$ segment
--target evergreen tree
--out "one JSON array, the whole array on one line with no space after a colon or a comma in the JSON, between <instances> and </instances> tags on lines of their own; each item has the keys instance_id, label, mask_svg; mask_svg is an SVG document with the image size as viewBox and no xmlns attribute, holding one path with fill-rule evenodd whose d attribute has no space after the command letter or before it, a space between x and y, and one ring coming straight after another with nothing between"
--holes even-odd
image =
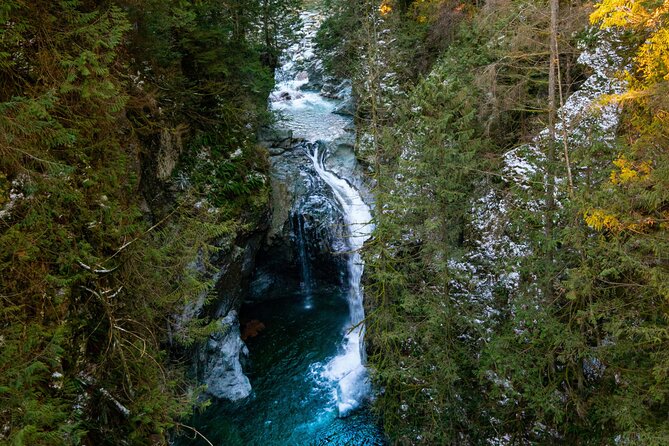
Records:
<instances>
[{"instance_id":1,"label":"evergreen tree","mask_svg":"<svg viewBox=\"0 0 669 446\"><path fill-rule=\"evenodd\" d=\"M11 444L167 444L168 434L191 409L196 392L185 377L182 354L213 330L205 312L187 326L174 320L187 304L211 288L210 274L195 270L192 262L226 248L264 213L268 193L262 177L267 167L263 154L254 145L254 130L267 122L266 99L272 86L272 68L262 62L265 48L257 28L256 2L108 1L60 0L25 2L4 1L0 7L0 78L0 299L0 442ZM280 3L272 14L288 14L288 3Z\"/></svg>"}]
</instances>

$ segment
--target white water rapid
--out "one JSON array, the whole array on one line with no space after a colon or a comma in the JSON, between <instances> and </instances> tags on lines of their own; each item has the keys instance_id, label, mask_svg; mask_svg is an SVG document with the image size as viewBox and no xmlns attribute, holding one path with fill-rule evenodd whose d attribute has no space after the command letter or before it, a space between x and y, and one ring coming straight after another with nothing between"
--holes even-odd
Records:
<instances>
[{"instance_id":1,"label":"white water rapid","mask_svg":"<svg viewBox=\"0 0 669 446\"><path fill-rule=\"evenodd\" d=\"M309 89L310 75L323 76L312 67L321 65L315 58L313 40L321 19L310 12L302 15L304 25L301 40L286 51L282 66L277 72L277 85L270 98L270 108L279 111L286 120L279 125L292 131L295 137L305 139L308 155L318 176L330 187L339 205L345 225L344 229L347 260L349 321L344 330L340 353L323 365L314 369L320 369L320 381L326 381L332 389L339 416L343 417L359 406L370 391L369 377L364 364L364 313L361 281L364 265L359 251L372 232L371 214L369 206L364 202L359 191L346 178L341 178L326 168L326 161L330 155L328 148L331 142L346 135L346 127L351 125L352 117L333 113L343 101L324 97L320 92ZM303 282L309 279L303 268ZM350 98L350 92L343 95Z\"/></svg>"},{"instance_id":2,"label":"white water rapid","mask_svg":"<svg viewBox=\"0 0 669 446\"><path fill-rule=\"evenodd\" d=\"M354 153L355 131L351 114L355 112L350 81L330 78L322 72L322 64L316 56L314 38L325 15L317 12L301 13L302 23L294 29L298 40L285 51L276 74L276 86L269 98L269 108L282 118L259 134L260 143L267 147L272 211L266 238L262 241L239 315L242 329L230 332L238 348L249 349L245 369L241 368L240 349L230 352L210 340L206 354L214 358L232 356L238 372L246 371L248 398L216 399L206 411L193 417L192 425L214 444L256 446L316 445L341 446L347 445L386 446L388 442L368 403L371 387L364 354L364 312L361 279L364 267L360 251L373 229L361 171ZM223 378L230 374L229 362L214 363L219 372L215 385L228 385ZM203 440L183 435L174 446L200 446Z\"/></svg>"},{"instance_id":3,"label":"white water rapid","mask_svg":"<svg viewBox=\"0 0 669 446\"><path fill-rule=\"evenodd\" d=\"M344 416L352 410L358 407L361 401L369 392L370 388L368 376L364 363L364 323L363 291L361 285L364 263L359 253L364 243L370 236L372 228L370 208L363 200L359 192L344 179L340 178L325 168L324 163L325 153L320 151L320 144L311 145L313 151L309 155L318 174L331 188L341 208L346 226L347 242L350 252L348 261L349 285L348 300L350 320L350 325L346 328L342 353L331 360L325 369L324 376L337 383L337 403L339 416Z\"/></svg>"}]
</instances>

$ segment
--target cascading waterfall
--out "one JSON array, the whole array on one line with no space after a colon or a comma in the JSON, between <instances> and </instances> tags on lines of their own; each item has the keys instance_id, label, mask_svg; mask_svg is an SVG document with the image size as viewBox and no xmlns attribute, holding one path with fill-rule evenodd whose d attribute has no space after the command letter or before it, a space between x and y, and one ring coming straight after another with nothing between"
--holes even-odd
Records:
<instances>
[{"instance_id":1,"label":"cascading waterfall","mask_svg":"<svg viewBox=\"0 0 669 446\"><path fill-rule=\"evenodd\" d=\"M382 446L387 442L365 402L371 390L364 354L364 311L361 281L364 265L359 251L372 232L371 212L353 183L358 183L351 115L340 114L343 105L351 106L350 82L325 78L315 55L313 40L323 17L317 13L303 13L302 38L286 51L276 78L276 87L270 98L270 108L285 117L275 127L281 137L269 142L274 211L271 224L277 223L275 234L281 236L279 245L268 245L263 265L258 264L240 315L244 340L250 351L246 369L252 389L250 397L233 402L223 400L215 401L205 413L194 418L193 425L216 444L235 446L278 446L310 444ZM200 444L182 437L177 444L181 446Z\"/></svg>"},{"instance_id":2,"label":"cascading waterfall","mask_svg":"<svg viewBox=\"0 0 669 446\"><path fill-rule=\"evenodd\" d=\"M349 326L346 327L343 351L328 363L324 372L325 377L337 383L337 404L339 416L344 416L359 406L361 401L369 392L370 388L368 376L364 363L364 323L363 291L361 285L364 263L359 252L365 242L370 236L372 229L372 219L369 206L364 202L359 192L344 179L340 178L326 169L324 163L326 152L322 150L319 143L306 145L310 151L309 155L318 174L331 188L341 208L344 219L347 245L350 251L347 264L349 280L348 300L350 320Z\"/></svg>"},{"instance_id":3,"label":"cascading waterfall","mask_svg":"<svg viewBox=\"0 0 669 446\"><path fill-rule=\"evenodd\" d=\"M358 407L370 390L368 375L364 363L364 313L361 281L364 265L359 251L372 232L371 214L369 206L363 200L358 190L347 181L326 168L325 163L328 156L326 141L332 141L346 133L344 128L352 122L350 118L331 113L335 110L336 102L323 97L319 92L301 89L309 83L308 75L297 67L294 61L304 57L305 53L313 54L313 36L307 36L277 73L277 87L271 98L271 107L289 118L287 125L296 135L307 140L305 146L317 175L330 187L342 213L345 226L344 230L348 259L347 263L349 283L348 288L349 323L346 328L341 352L326 365L322 373L323 377L336 385L336 402L339 416L345 416L352 410ZM305 249L298 243L303 243L303 233L297 232L298 250ZM305 229L298 225L298 231ZM303 279L306 274L303 267Z\"/></svg>"}]
</instances>

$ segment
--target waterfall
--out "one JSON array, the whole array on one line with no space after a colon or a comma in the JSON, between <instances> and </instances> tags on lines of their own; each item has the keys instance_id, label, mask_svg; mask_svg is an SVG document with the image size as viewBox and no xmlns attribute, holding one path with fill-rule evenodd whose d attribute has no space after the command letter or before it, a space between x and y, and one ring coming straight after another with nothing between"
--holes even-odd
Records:
<instances>
[{"instance_id":1,"label":"waterfall","mask_svg":"<svg viewBox=\"0 0 669 446\"><path fill-rule=\"evenodd\" d=\"M305 309L312 309L312 278L310 262L307 245L305 226L305 217L295 213L292 218L294 228L293 229L296 239L298 259L300 270L300 287L302 292L305 297Z\"/></svg>"},{"instance_id":2,"label":"waterfall","mask_svg":"<svg viewBox=\"0 0 669 446\"><path fill-rule=\"evenodd\" d=\"M269 99L269 109L279 117L274 125L259 134L260 142L267 147L269 157L272 213L267 237L263 241L248 292L240 311L249 357L251 396L237 401L215 400L204 414L196 415L192 424L215 444L241 444L271 446L313 444L386 446L386 441L377 421L365 403L372 391L364 354L364 311L361 281L364 265L359 251L372 232L370 209L355 186L360 181L354 149L355 137L353 118L347 111L354 107L350 81L331 78L322 72L322 63L316 55L314 39L325 15L317 12L303 12L301 25L295 29L297 40L283 54L276 75L276 86ZM194 446L201 440L183 437L175 444ZM223 377L231 373L223 363L218 369ZM239 331L233 336L241 343Z\"/></svg>"},{"instance_id":3,"label":"waterfall","mask_svg":"<svg viewBox=\"0 0 669 446\"><path fill-rule=\"evenodd\" d=\"M363 362L364 356L364 323L363 292L361 282L364 264L359 252L365 242L370 236L372 229L370 209L355 188L344 179L340 178L325 168L324 161L326 153L322 151L319 143L307 144L309 156L317 173L330 187L341 208L345 224L346 241L350 252L347 264L349 276L348 302L350 319L349 324L346 328L342 352L330 361L325 369L324 376L337 383L337 407L340 416L345 416L352 410L358 407L362 400L369 392L370 386L367 372Z\"/></svg>"},{"instance_id":4,"label":"waterfall","mask_svg":"<svg viewBox=\"0 0 669 446\"><path fill-rule=\"evenodd\" d=\"M310 77L322 78L322 65L314 56L314 39L322 18L312 13L305 13L302 17L304 25L301 31L303 38L286 51L276 77L277 85L270 98L270 108L285 118L281 126L292 131L294 137L304 140L304 147L317 176L330 188L341 212L345 227L343 231L348 274L347 295L349 317L345 327L340 353L324 364L313 364L324 367L320 374L332 389L339 416L343 417L359 406L371 390L367 371L364 365L364 319L363 296L361 282L364 265L359 251L372 232L370 208L363 200L358 190L347 181L326 168L325 161L331 155L327 150L326 141L335 145L349 136L346 128L352 124L352 118L334 112L345 102L350 100L350 83L343 82L314 89ZM312 304L309 290L316 292L316 285L308 283L315 265L310 264L305 244L304 217L298 213L293 218L293 227L300 266L302 292L306 295L305 308ZM327 90L336 94L322 95Z\"/></svg>"}]
</instances>

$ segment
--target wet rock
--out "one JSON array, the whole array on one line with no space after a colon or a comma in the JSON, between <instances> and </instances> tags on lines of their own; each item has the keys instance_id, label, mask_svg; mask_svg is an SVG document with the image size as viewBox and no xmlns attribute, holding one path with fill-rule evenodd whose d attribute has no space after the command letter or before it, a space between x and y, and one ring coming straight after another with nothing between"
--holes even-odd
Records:
<instances>
[{"instance_id":1,"label":"wet rock","mask_svg":"<svg viewBox=\"0 0 669 446\"><path fill-rule=\"evenodd\" d=\"M257 268L249 288L248 300L254 302L264 301L282 298L286 296L286 290L296 290L299 286L299 278L294 270L292 275L289 266L284 263L277 262L275 257L270 258L269 255L264 257L266 262Z\"/></svg>"},{"instance_id":2,"label":"wet rock","mask_svg":"<svg viewBox=\"0 0 669 446\"><path fill-rule=\"evenodd\" d=\"M352 96L352 85L350 80L346 80L337 82L337 80L330 78L323 86L320 94L325 97L338 100L346 100Z\"/></svg>"},{"instance_id":3,"label":"wet rock","mask_svg":"<svg viewBox=\"0 0 669 446\"><path fill-rule=\"evenodd\" d=\"M332 225L330 208L336 205L329 187L324 183L313 169L311 162L301 144L291 150L269 158L272 166L270 177L272 189L271 205L272 211L272 218L268 235L268 239L271 245L276 240L286 240L291 237L290 216L296 212L312 215L314 219L318 221L320 226ZM335 210L334 215L339 215Z\"/></svg>"},{"instance_id":4,"label":"wet rock","mask_svg":"<svg viewBox=\"0 0 669 446\"><path fill-rule=\"evenodd\" d=\"M258 301L263 300L265 296L269 295L274 288L275 290L278 278L273 271L269 270L265 267L258 267L250 284L249 295L249 299L253 301Z\"/></svg>"},{"instance_id":5,"label":"wet rock","mask_svg":"<svg viewBox=\"0 0 669 446\"><path fill-rule=\"evenodd\" d=\"M329 98L336 99L336 86L332 83L328 81L329 82L325 82L321 88L320 93L323 96Z\"/></svg>"},{"instance_id":6,"label":"wet rock","mask_svg":"<svg viewBox=\"0 0 669 446\"><path fill-rule=\"evenodd\" d=\"M345 135L328 144L330 156L329 155L325 161L326 168L333 172L338 176L344 178L350 178L354 177L353 173L357 166L357 161L354 149L354 141L352 135Z\"/></svg>"},{"instance_id":7,"label":"wet rock","mask_svg":"<svg viewBox=\"0 0 669 446\"><path fill-rule=\"evenodd\" d=\"M317 174L310 159L306 154L307 144L298 144L290 150L270 157L271 206L272 210L270 225L265 246L260 256L263 260L264 269L260 264L252 280L249 299L254 300L272 299L281 295L281 290L285 289L299 277L298 264L298 253L295 227L302 225L304 240L309 261L319 265L319 270L324 271L325 280L334 282L341 280L336 273L329 273L338 269L338 262L344 261L344 256L332 255L346 250L345 226L331 189ZM348 160L351 156L343 149L342 156ZM277 271L285 271L285 276L277 275ZM353 147L347 145L349 153Z\"/></svg>"},{"instance_id":8,"label":"wet rock","mask_svg":"<svg viewBox=\"0 0 669 446\"><path fill-rule=\"evenodd\" d=\"M275 128L269 128L265 127L258 132L258 144L265 147L279 147L285 149L290 148L294 143L293 134L292 130Z\"/></svg>"},{"instance_id":9,"label":"wet rock","mask_svg":"<svg viewBox=\"0 0 669 446\"><path fill-rule=\"evenodd\" d=\"M270 172L271 196L271 204L272 214L268 236L269 244L281 243L281 239L288 239L289 230L288 221L290 213L297 195L306 193L307 189L305 183L301 177L301 166L307 162L306 155L294 150L270 158L270 162L272 167Z\"/></svg>"},{"instance_id":10,"label":"wet rock","mask_svg":"<svg viewBox=\"0 0 669 446\"><path fill-rule=\"evenodd\" d=\"M302 87L302 89L307 90L314 90L318 91L321 90L325 83L323 73L323 68L321 60L316 60L307 66L305 71L308 73L309 82Z\"/></svg>"},{"instance_id":11,"label":"wet rock","mask_svg":"<svg viewBox=\"0 0 669 446\"><path fill-rule=\"evenodd\" d=\"M356 102L352 90L351 80L346 80L335 83L337 81L331 78L322 87L320 94L325 97L341 101L340 105L332 113L348 116L354 116L356 109Z\"/></svg>"},{"instance_id":12,"label":"wet rock","mask_svg":"<svg viewBox=\"0 0 669 446\"><path fill-rule=\"evenodd\" d=\"M352 96L343 100L342 104L337 107L333 111L333 113L345 116L349 116L354 117L356 112L356 107L354 98Z\"/></svg>"},{"instance_id":13,"label":"wet rock","mask_svg":"<svg viewBox=\"0 0 669 446\"><path fill-rule=\"evenodd\" d=\"M242 360L248 356L248 349L241 339L237 312L233 310L220 320L221 332L212 334L201 354L205 365L203 375L203 381L207 386L207 393L216 398L236 401L247 397L251 392L251 386L248 378L244 375L242 367Z\"/></svg>"},{"instance_id":14,"label":"wet rock","mask_svg":"<svg viewBox=\"0 0 669 446\"><path fill-rule=\"evenodd\" d=\"M267 149L269 150L268 151L270 155L271 156L278 156L282 154L286 151L286 149L282 147L271 147Z\"/></svg>"}]
</instances>

